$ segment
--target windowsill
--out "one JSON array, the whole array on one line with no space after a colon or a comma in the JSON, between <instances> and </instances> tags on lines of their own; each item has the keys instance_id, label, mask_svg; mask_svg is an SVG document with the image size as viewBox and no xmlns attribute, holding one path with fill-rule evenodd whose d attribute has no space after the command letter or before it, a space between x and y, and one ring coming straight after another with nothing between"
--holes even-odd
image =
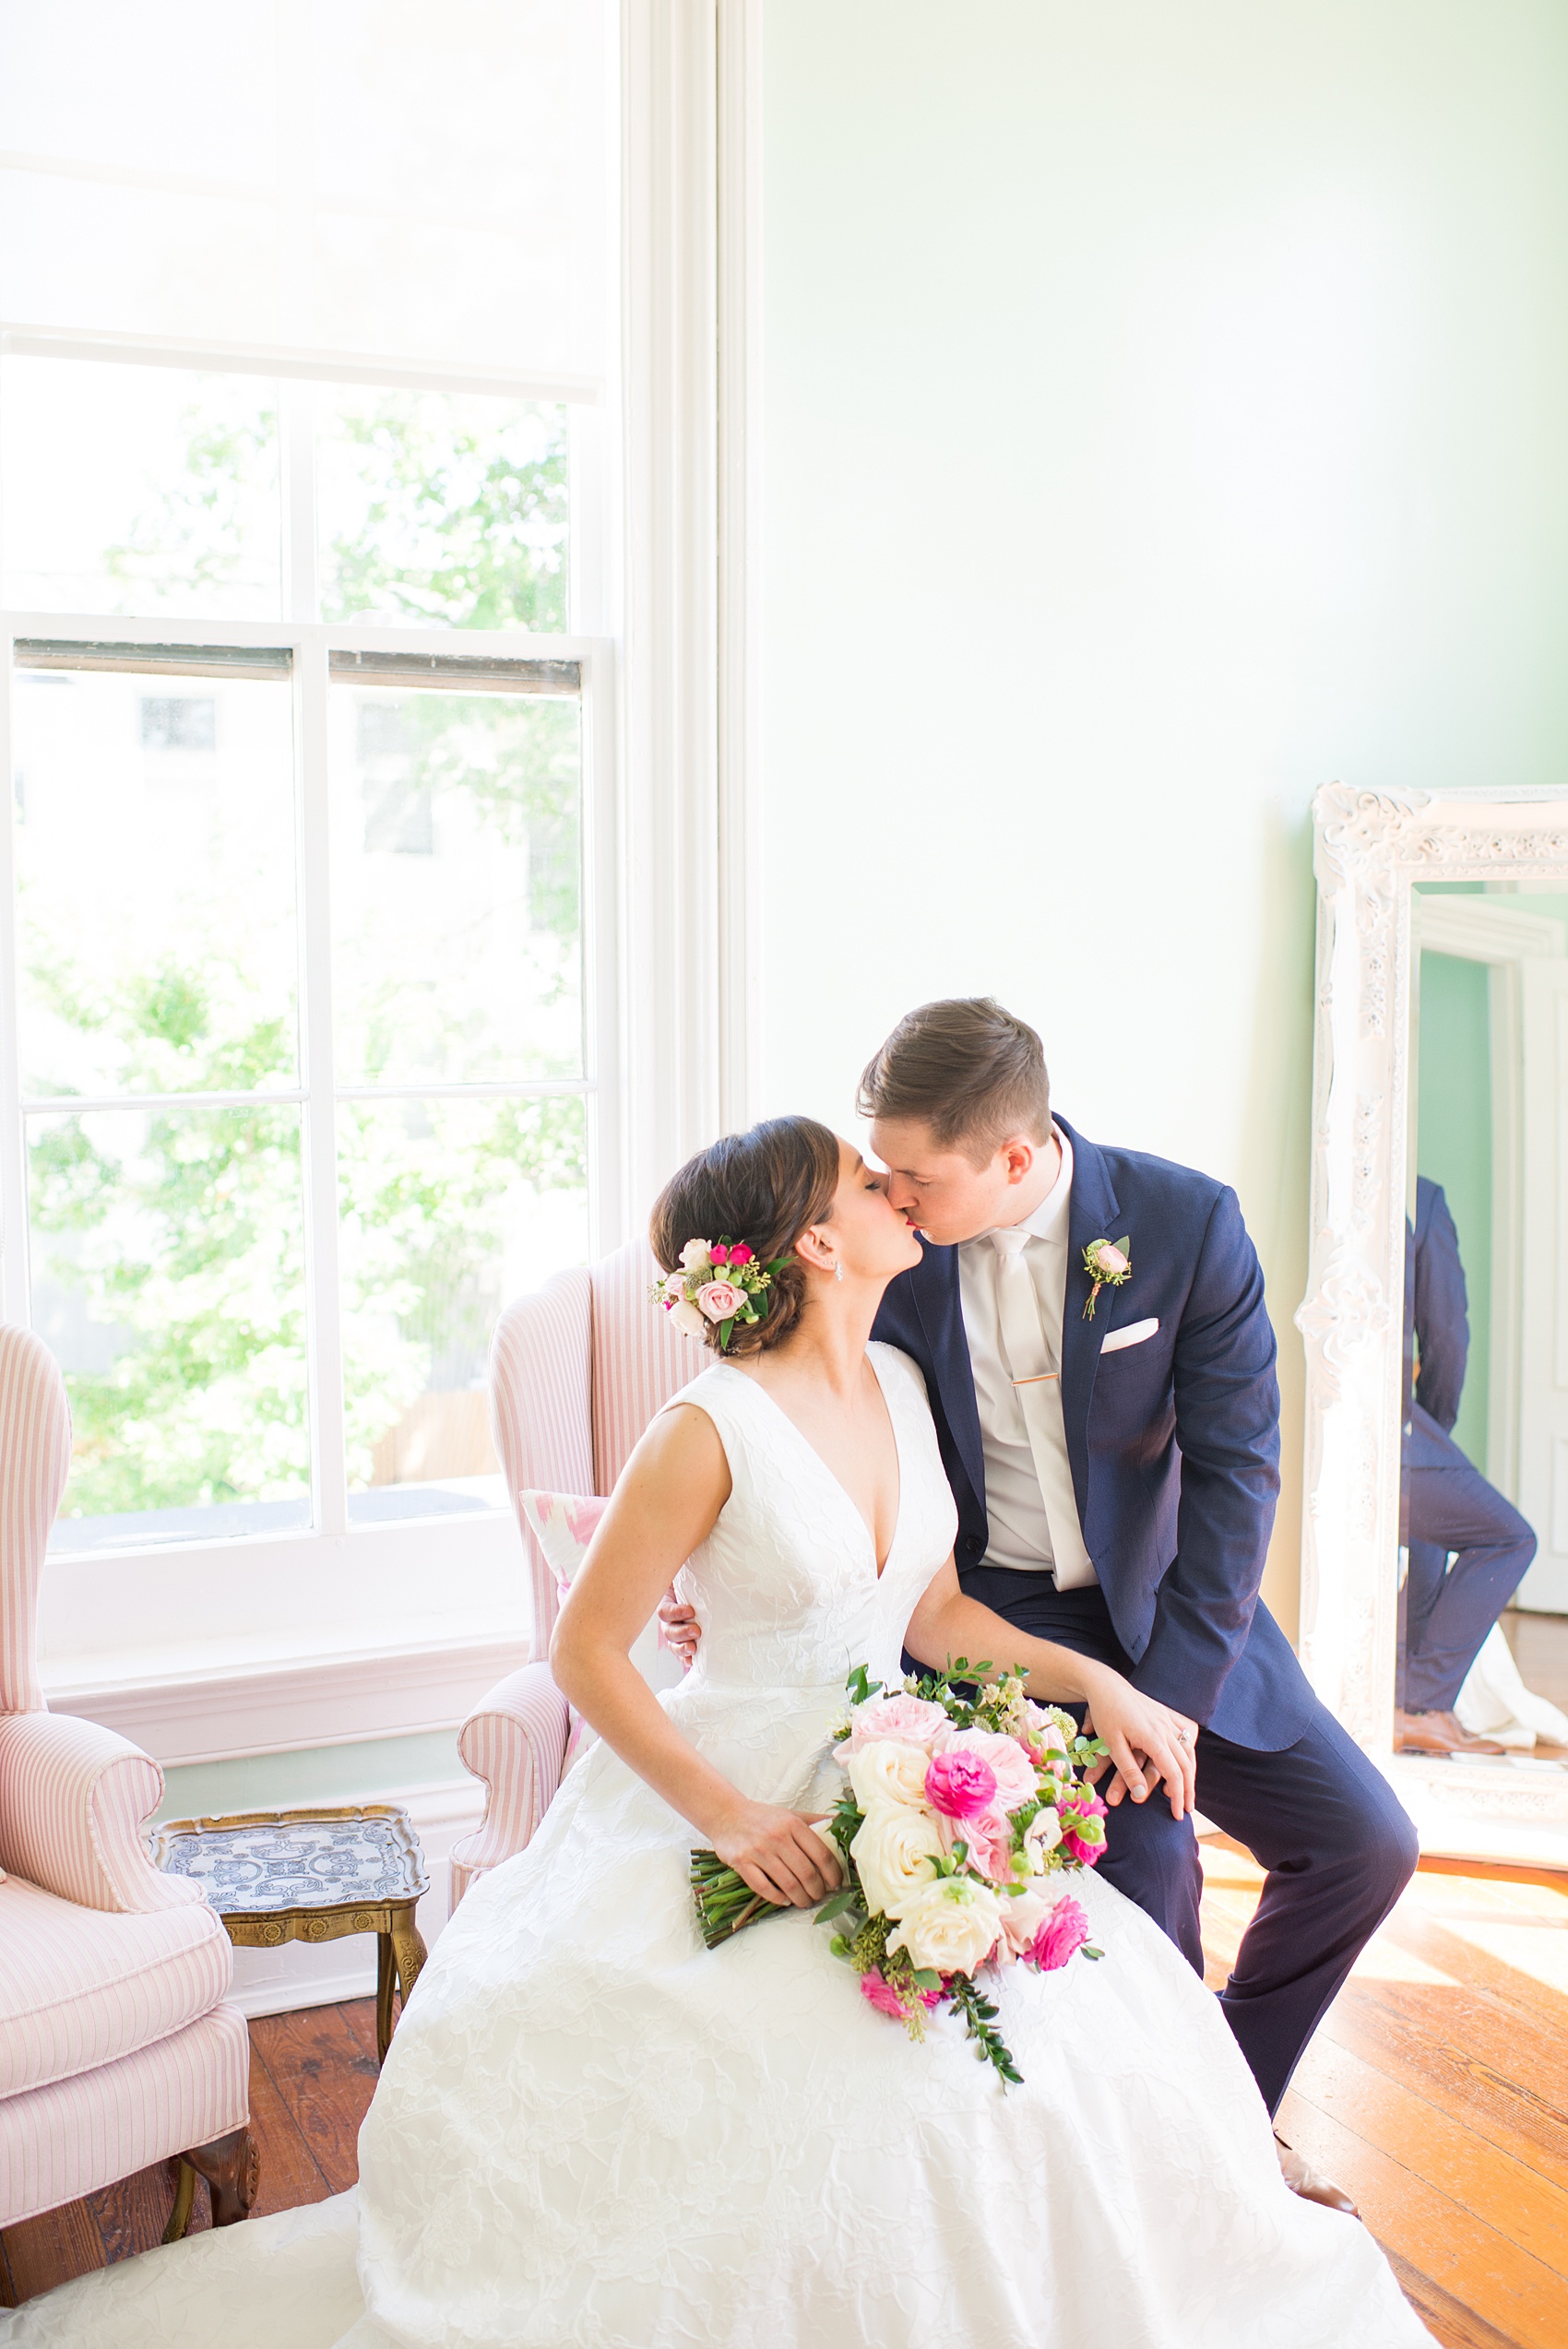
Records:
<instances>
[{"instance_id":1,"label":"windowsill","mask_svg":"<svg viewBox=\"0 0 1568 2349\"><path fill-rule=\"evenodd\" d=\"M51 1558L41 1589L40 1664L49 1707L102 1721L170 1766L455 1727L493 1681L528 1658L531 1611L520 1536L509 1516L488 1515L360 1528L339 1536L319 1536L111 1557L90 1554Z\"/></svg>"}]
</instances>

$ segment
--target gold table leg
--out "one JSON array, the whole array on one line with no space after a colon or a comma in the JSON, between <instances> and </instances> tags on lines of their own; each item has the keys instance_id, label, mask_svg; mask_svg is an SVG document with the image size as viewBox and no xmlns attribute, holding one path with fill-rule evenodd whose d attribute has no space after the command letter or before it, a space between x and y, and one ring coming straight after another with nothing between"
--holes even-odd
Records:
<instances>
[{"instance_id":1,"label":"gold table leg","mask_svg":"<svg viewBox=\"0 0 1568 2349\"><path fill-rule=\"evenodd\" d=\"M385 2063L393 2031L393 1992L395 1970L394 1937L390 1931L377 1934L378 1947L376 2011L378 2063Z\"/></svg>"}]
</instances>

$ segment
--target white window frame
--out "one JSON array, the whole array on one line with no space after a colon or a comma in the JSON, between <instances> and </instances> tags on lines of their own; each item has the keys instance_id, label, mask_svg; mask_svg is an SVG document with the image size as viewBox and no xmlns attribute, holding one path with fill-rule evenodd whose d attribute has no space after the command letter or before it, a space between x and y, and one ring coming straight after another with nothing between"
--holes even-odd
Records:
<instances>
[{"instance_id":1,"label":"white window frame","mask_svg":"<svg viewBox=\"0 0 1568 2349\"><path fill-rule=\"evenodd\" d=\"M6 950L0 964L0 1245L6 1319L28 1319L25 1120L18 1084L9 701L17 641L283 649L291 656L300 968L300 1074L298 1086L265 1097L301 1107L315 1524L296 1534L52 1556L44 1575L43 1644L48 1676L76 1688L153 1664L147 1626L158 1622L200 1623L200 1649L235 1662L320 1655L324 1647L426 1640L463 1645L520 1636L517 1536L507 1513L350 1527L345 1468L338 1262L337 1101L364 1097L529 1097L569 1091L588 1104L590 1254L621 1238L621 1125L617 1048L614 649L604 637L300 623L189 623L7 612L0 635L6 703L0 778L6 813L0 829L0 884L6 892ZM334 1070L327 758L329 655L336 650L577 662L580 670L583 758L585 1067L581 1080L407 1086L345 1084ZM168 1664L180 1641L158 1643Z\"/></svg>"},{"instance_id":2,"label":"white window frame","mask_svg":"<svg viewBox=\"0 0 1568 2349\"><path fill-rule=\"evenodd\" d=\"M760 0L604 0L618 26L622 123L612 212L621 222L614 366L597 404L579 385L477 381L465 371L362 368L327 354L300 354L297 374L249 355L83 336L78 356L285 374L285 585L295 621L248 626L0 614L11 635L265 643L310 647L437 648L434 631L317 626L305 564L315 534L295 451L308 421L308 375L570 402L571 636L454 631L457 651L582 661L585 746L585 943L597 1132L593 1246L606 1251L642 1227L654 1192L683 1157L757 1113L760 915ZM165 1762L191 1762L452 1727L493 1679L529 1653L529 1627L519 1535L509 1519L470 1521L462 1610L451 1605L449 1519L126 1556L52 1560L45 1576L40 1638L50 1702L117 1726ZM16 1099L14 973L1 955L0 1097ZM19 1162L19 1123L0 1114L0 1157ZM0 647L0 726L8 741L9 643ZM44 350L0 323L0 350ZM11 797L7 762L0 846L8 860ZM50 329L49 355L66 356L67 334Z\"/></svg>"}]
</instances>

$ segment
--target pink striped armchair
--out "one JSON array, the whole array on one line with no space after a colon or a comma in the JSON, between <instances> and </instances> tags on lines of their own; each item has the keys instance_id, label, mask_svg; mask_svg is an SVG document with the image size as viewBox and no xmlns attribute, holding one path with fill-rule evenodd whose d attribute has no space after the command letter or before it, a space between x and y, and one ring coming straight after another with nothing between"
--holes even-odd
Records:
<instances>
[{"instance_id":1,"label":"pink striped armchair","mask_svg":"<svg viewBox=\"0 0 1568 2349\"><path fill-rule=\"evenodd\" d=\"M149 1861L140 1831L163 1796L160 1768L123 1738L91 1722L47 1712L36 1666L37 1599L45 1548L67 1475L72 1433L63 1382L48 1349L27 1330L0 1325L0 2230L172 2156L181 2157L171 2236L184 2231L197 2171L209 2178L216 2224L246 2216L255 2196L256 2162L248 2127L249 2042L244 2017L224 1999L232 1974L232 1950L221 1924L193 1882L162 1875Z\"/></svg>"},{"instance_id":2,"label":"pink striped armchair","mask_svg":"<svg viewBox=\"0 0 1568 2349\"><path fill-rule=\"evenodd\" d=\"M646 1243L637 1240L590 1268L560 1274L539 1292L514 1302L501 1316L491 1349L490 1378L493 1433L529 1565L534 1659L501 1681L471 1712L458 1734L463 1764L487 1785L487 1809L479 1829L454 1847L451 1858L453 1904L476 1877L525 1848L561 1782L572 1725L570 1711L551 1677L547 1651L558 1608L557 1582L520 1510L519 1495L529 1489L586 1495L608 1493L643 1430L664 1402L705 1369L710 1357L647 1303L647 1285L659 1272Z\"/></svg>"}]
</instances>

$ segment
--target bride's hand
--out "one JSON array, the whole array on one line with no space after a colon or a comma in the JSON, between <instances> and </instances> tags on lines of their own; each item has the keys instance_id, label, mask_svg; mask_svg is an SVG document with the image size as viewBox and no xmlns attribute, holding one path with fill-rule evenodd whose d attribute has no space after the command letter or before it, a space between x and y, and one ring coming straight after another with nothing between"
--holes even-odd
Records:
<instances>
[{"instance_id":1,"label":"bride's hand","mask_svg":"<svg viewBox=\"0 0 1568 2349\"><path fill-rule=\"evenodd\" d=\"M767 1804L742 1800L711 1842L719 1858L738 1872L754 1892L772 1904L811 1907L839 1887L843 1876L836 1853L812 1822L825 1814L806 1815Z\"/></svg>"},{"instance_id":2,"label":"bride's hand","mask_svg":"<svg viewBox=\"0 0 1568 2349\"><path fill-rule=\"evenodd\" d=\"M1104 1741L1116 1772L1105 1797L1113 1808L1129 1793L1134 1803L1141 1803L1164 1782L1176 1821L1195 1808L1195 1725L1158 1701L1140 1693L1126 1679L1108 1667L1097 1667L1090 1689L1084 1731ZM1103 1762L1090 1775L1098 1778L1106 1766Z\"/></svg>"}]
</instances>

